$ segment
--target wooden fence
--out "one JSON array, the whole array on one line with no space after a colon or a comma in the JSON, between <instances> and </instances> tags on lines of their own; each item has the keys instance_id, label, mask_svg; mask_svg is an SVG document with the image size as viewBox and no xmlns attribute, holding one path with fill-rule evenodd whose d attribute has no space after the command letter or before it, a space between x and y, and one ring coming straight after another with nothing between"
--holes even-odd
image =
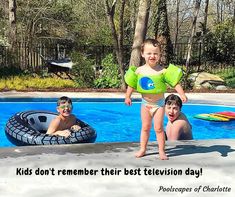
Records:
<instances>
[{"instance_id":1,"label":"wooden fence","mask_svg":"<svg viewBox=\"0 0 235 197\"><path fill-rule=\"evenodd\" d=\"M90 46L86 45L80 46L74 46L63 44L56 44L48 46L44 44L40 43L33 45L28 45L24 43L19 43L15 48L15 53L12 55L7 46L0 46L0 68L5 67L16 66L24 70L26 69L33 72L42 70L45 66L47 60L56 60L65 58L69 58L70 54L74 51L79 52L85 55L94 60L95 67L100 67L102 59L108 54L113 52L113 46ZM199 71L205 70L213 73L216 69L227 70L231 68L235 68L235 46L231 52L231 50L226 53L227 57L220 57L219 62L217 53L209 56L205 56L206 46L202 47L202 43L194 43L193 46L192 56L190 64L190 71ZM181 65L184 65L185 61L185 55L187 51L187 43L177 43L174 53L173 63ZM131 46L124 46L124 61L127 66L130 58Z\"/></svg>"}]
</instances>

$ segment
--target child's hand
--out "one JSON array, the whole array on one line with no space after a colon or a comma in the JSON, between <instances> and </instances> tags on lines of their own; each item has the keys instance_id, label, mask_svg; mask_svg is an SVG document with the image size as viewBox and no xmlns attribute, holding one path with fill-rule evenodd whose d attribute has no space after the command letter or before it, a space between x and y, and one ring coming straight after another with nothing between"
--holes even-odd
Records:
<instances>
[{"instance_id":1,"label":"child's hand","mask_svg":"<svg viewBox=\"0 0 235 197\"><path fill-rule=\"evenodd\" d=\"M132 102L130 98L125 98L125 104L129 106L132 105Z\"/></svg>"},{"instance_id":2,"label":"child's hand","mask_svg":"<svg viewBox=\"0 0 235 197\"><path fill-rule=\"evenodd\" d=\"M180 95L180 97L183 103L187 102L188 100L187 96L184 94L182 95Z\"/></svg>"},{"instance_id":3,"label":"child's hand","mask_svg":"<svg viewBox=\"0 0 235 197\"><path fill-rule=\"evenodd\" d=\"M74 125L69 129L73 132L76 132L80 130L82 128L78 125Z\"/></svg>"},{"instance_id":4,"label":"child's hand","mask_svg":"<svg viewBox=\"0 0 235 197\"><path fill-rule=\"evenodd\" d=\"M66 138L70 136L71 134L71 132L67 129L65 130L57 131L56 134L58 135Z\"/></svg>"}]
</instances>

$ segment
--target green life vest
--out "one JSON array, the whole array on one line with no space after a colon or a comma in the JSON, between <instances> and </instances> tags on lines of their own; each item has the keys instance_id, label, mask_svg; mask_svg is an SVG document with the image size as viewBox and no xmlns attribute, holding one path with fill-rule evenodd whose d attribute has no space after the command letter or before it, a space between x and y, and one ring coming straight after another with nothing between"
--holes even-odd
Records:
<instances>
[{"instance_id":1,"label":"green life vest","mask_svg":"<svg viewBox=\"0 0 235 197\"><path fill-rule=\"evenodd\" d=\"M166 71L160 74L152 75L147 75L149 76L138 74L138 75L134 72L136 72L137 67L133 66L130 66L124 77L127 84L131 87L137 90L138 92L143 93L157 94L166 92L167 86L167 84L171 86L171 87L175 87L175 85L177 85L181 78L183 74L181 69L172 64L170 64L166 70Z\"/></svg>"}]
</instances>

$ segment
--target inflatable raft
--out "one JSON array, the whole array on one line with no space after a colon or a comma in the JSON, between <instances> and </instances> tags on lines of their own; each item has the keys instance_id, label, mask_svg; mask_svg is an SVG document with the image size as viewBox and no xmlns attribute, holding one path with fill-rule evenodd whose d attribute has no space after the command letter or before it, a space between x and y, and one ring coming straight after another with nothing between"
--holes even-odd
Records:
<instances>
[{"instance_id":1,"label":"inflatable raft","mask_svg":"<svg viewBox=\"0 0 235 197\"><path fill-rule=\"evenodd\" d=\"M224 118L233 119L234 121L235 117L235 112L225 111L223 112L219 112L215 113L217 116L226 117Z\"/></svg>"},{"instance_id":2,"label":"inflatable raft","mask_svg":"<svg viewBox=\"0 0 235 197\"><path fill-rule=\"evenodd\" d=\"M218 121L225 122L231 120L229 119L224 117L218 116L214 114L198 114L193 117L195 118L204 120L213 121Z\"/></svg>"},{"instance_id":3,"label":"inflatable raft","mask_svg":"<svg viewBox=\"0 0 235 197\"><path fill-rule=\"evenodd\" d=\"M51 112L43 111L27 111L25 112L21 112L16 114L9 119L6 124L5 128L5 132L7 137L13 144L18 145L41 145L64 144L87 143L91 143L95 141L97 136L96 131L90 126L84 122L78 119L76 120L81 127L80 131L71 133L71 136L66 138L61 136L53 136L46 134L47 129L50 123L57 115L57 114Z\"/></svg>"},{"instance_id":4,"label":"inflatable raft","mask_svg":"<svg viewBox=\"0 0 235 197\"><path fill-rule=\"evenodd\" d=\"M227 111L223 112L219 112L207 114L198 114L193 117L195 118L211 121L217 121L226 122L231 120L235 120L235 112L232 112Z\"/></svg>"}]
</instances>

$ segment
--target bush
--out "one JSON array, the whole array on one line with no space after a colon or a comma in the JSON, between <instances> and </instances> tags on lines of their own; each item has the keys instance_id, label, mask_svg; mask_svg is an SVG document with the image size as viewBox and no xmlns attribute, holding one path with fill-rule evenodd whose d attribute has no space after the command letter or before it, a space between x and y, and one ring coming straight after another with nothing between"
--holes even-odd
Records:
<instances>
[{"instance_id":1,"label":"bush","mask_svg":"<svg viewBox=\"0 0 235 197\"><path fill-rule=\"evenodd\" d=\"M235 88L235 77L227 79L226 80L227 87L228 86L231 88Z\"/></svg>"},{"instance_id":2,"label":"bush","mask_svg":"<svg viewBox=\"0 0 235 197\"><path fill-rule=\"evenodd\" d=\"M233 22L230 20L228 20L224 22L215 26L212 30L213 31L208 32L206 36L205 37L205 42L207 43L206 48L205 54L204 54L208 59L212 59L219 62L226 62L231 60L232 56L233 54L234 56L235 40L235 30L233 26Z\"/></svg>"},{"instance_id":3,"label":"bush","mask_svg":"<svg viewBox=\"0 0 235 197\"><path fill-rule=\"evenodd\" d=\"M119 72L118 65L114 63L114 58L112 54L108 54L102 61L102 70L100 74L97 79L96 79L94 83L96 88L119 88L121 85L121 76Z\"/></svg>"},{"instance_id":4,"label":"bush","mask_svg":"<svg viewBox=\"0 0 235 197\"><path fill-rule=\"evenodd\" d=\"M222 72L218 72L215 74L217 74L222 78L223 78L227 86L231 88L235 88L235 68L231 68L227 70Z\"/></svg>"},{"instance_id":5,"label":"bush","mask_svg":"<svg viewBox=\"0 0 235 197\"><path fill-rule=\"evenodd\" d=\"M45 90L49 88L62 88L75 87L75 83L73 81L69 80L62 79L58 78L41 78L38 76L33 76L35 77L29 76L11 76L11 77L0 79L0 90L26 90L31 88L34 89L45 89Z\"/></svg>"},{"instance_id":6,"label":"bush","mask_svg":"<svg viewBox=\"0 0 235 197\"><path fill-rule=\"evenodd\" d=\"M73 52L71 55L72 60L75 64L74 63L72 70L72 74L76 77L74 78L77 87L93 87L94 83L95 74L94 67L93 69L94 62L92 59L88 59L85 55L77 52Z\"/></svg>"}]
</instances>

